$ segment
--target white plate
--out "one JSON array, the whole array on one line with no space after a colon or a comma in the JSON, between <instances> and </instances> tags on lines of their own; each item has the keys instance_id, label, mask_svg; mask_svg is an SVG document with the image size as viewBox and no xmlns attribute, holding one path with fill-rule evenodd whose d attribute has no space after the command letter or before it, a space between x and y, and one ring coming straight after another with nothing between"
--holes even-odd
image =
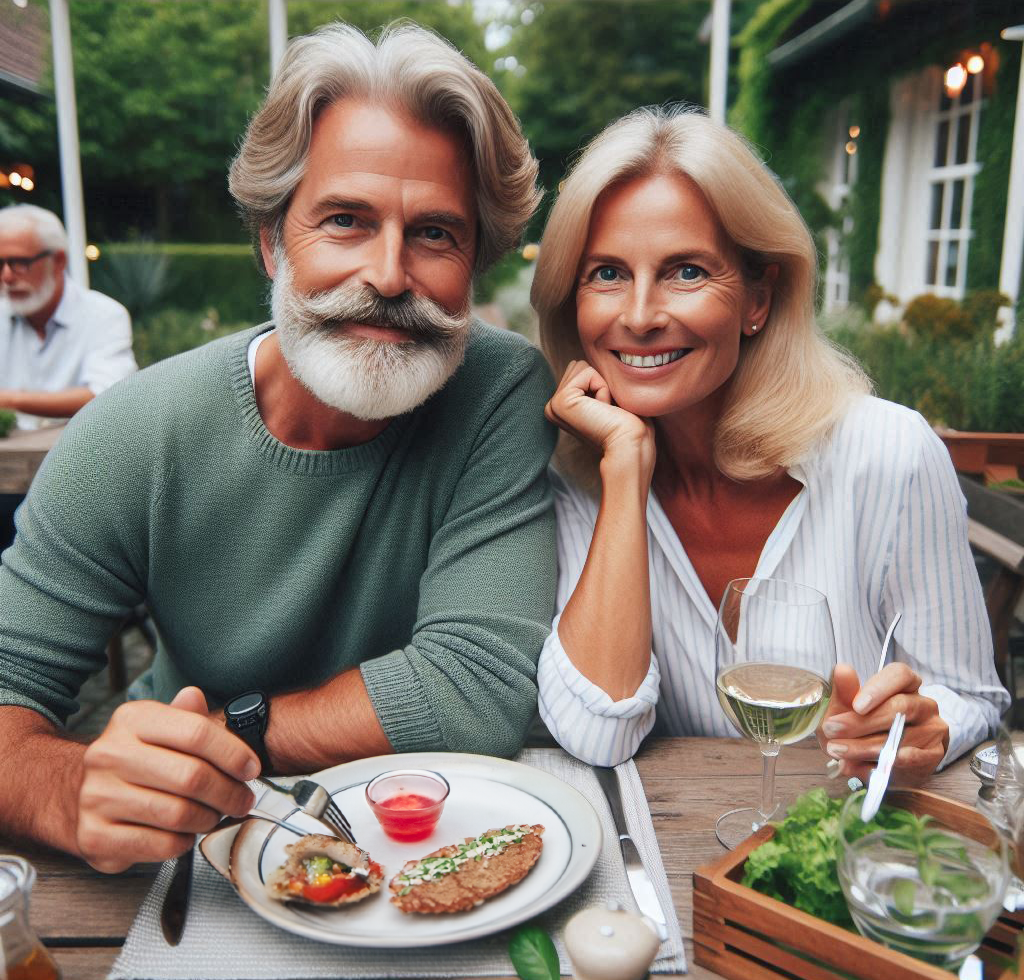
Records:
<instances>
[{"instance_id":1,"label":"white plate","mask_svg":"<svg viewBox=\"0 0 1024 980\"><path fill-rule=\"evenodd\" d=\"M239 832L231 853L231 878L243 900L261 917L285 930L325 942L353 946L401 948L448 944L482 937L529 919L573 893L589 875L601 852L602 826L592 806L578 791L544 770L492 757L451 753L419 753L363 759L329 769L312 777L329 791L349 820L359 845L385 868L385 881L380 893L347 908L316 910L307 906L285 905L268 897L263 882L285 859L284 847L296 837L266 822L251 821ZM443 846L513 823L544 825L543 851L536 865L519 884L468 912L438 915L406 914L390 903L388 883L408 860L419 858ZM402 767L438 770L450 782L451 790L439 823L430 838L414 843L398 843L385 836L365 801L365 785L379 773ZM323 828L294 808L289 798L269 791L260 799L260 807L318 833Z\"/></svg>"}]
</instances>

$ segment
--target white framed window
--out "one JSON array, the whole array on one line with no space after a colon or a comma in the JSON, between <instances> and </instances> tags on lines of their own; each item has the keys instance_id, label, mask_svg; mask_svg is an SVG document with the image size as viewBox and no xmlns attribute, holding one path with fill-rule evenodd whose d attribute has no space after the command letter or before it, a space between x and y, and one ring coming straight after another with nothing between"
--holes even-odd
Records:
<instances>
[{"instance_id":1,"label":"white framed window","mask_svg":"<svg viewBox=\"0 0 1024 980\"><path fill-rule=\"evenodd\" d=\"M860 132L858 124L852 120L848 105L841 105L837 113L831 144L832 155L827 193L828 204L836 212L844 212L857 175L857 138ZM827 229L825 239L827 257L824 280L824 311L829 312L843 309L849 304L849 259L845 244L853 226L853 217L843 213L840 226Z\"/></svg>"},{"instance_id":2,"label":"white framed window","mask_svg":"<svg viewBox=\"0 0 1024 980\"><path fill-rule=\"evenodd\" d=\"M962 298L965 290L968 250L972 234L970 223L975 175L982 169L976 155L982 98L981 74L970 75L961 93L951 100L940 86L937 108L934 113L931 166L927 174L928 191L923 280L926 289L936 295L958 299Z\"/></svg>"}]
</instances>

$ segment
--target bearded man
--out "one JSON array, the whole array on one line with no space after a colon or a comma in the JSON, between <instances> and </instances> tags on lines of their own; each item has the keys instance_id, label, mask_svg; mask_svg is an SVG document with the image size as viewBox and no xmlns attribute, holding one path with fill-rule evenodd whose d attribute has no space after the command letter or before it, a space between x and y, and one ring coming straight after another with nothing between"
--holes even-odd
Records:
<instances>
[{"instance_id":1,"label":"bearded man","mask_svg":"<svg viewBox=\"0 0 1024 980\"><path fill-rule=\"evenodd\" d=\"M522 742L536 706L535 663L552 614L555 578L552 510L545 471L555 438L541 416L552 382L539 354L519 337L470 320L471 277L516 243L538 199L535 163L512 113L490 81L443 41L414 26L386 31L375 45L351 28L335 26L294 42L231 167L230 186L250 224L272 286L273 322L156 365L97 400L75 419L43 468L19 516L18 537L0 570L0 739L7 748L0 762L0 829L70 850L105 872L182 853L224 814L243 814L254 799L243 781L263 769L296 774L380 753L437 750L513 754ZM98 739L86 747L60 732L83 678L101 666L104 643L126 611L145 600L161 637L154 664Z\"/></svg>"},{"instance_id":2,"label":"bearded man","mask_svg":"<svg viewBox=\"0 0 1024 980\"><path fill-rule=\"evenodd\" d=\"M82 289L65 275L68 238L60 219L53 213L33 205L21 204L0 208L0 407L19 412L19 428L37 428L41 418L69 418L99 393L137 369L132 350L131 321L127 310L118 302L94 290Z\"/></svg>"},{"instance_id":3,"label":"bearded man","mask_svg":"<svg viewBox=\"0 0 1024 980\"><path fill-rule=\"evenodd\" d=\"M128 311L118 302L98 292L81 288L65 275L68 242L65 229L56 214L33 205L21 204L0 208L0 408L16 411L19 428L34 429L48 419L64 419L73 415L96 395L137 369L132 350L132 330ZM7 547L14 535L13 513L24 497L0 493L0 551Z\"/></svg>"}]
</instances>

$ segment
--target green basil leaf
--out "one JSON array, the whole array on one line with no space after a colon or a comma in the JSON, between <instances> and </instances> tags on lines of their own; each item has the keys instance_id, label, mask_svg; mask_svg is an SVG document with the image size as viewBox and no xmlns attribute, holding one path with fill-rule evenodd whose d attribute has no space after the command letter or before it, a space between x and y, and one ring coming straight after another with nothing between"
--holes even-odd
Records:
<instances>
[{"instance_id":1,"label":"green basil leaf","mask_svg":"<svg viewBox=\"0 0 1024 980\"><path fill-rule=\"evenodd\" d=\"M509 941L509 954L518 976L523 980L559 980L560 970L557 952L551 939L541 927L533 925L526 925L516 930Z\"/></svg>"}]
</instances>

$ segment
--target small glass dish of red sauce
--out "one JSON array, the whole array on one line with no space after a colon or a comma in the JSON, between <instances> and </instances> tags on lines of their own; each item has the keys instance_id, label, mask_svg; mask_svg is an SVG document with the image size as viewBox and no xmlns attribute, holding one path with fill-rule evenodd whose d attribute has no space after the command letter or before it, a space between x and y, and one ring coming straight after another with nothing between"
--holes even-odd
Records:
<instances>
[{"instance_id":1,"label":"small glass dish of red sauce","mask_svg":"<svg viewBox=\"0 0 1024 980\"><path fill-rule=\"evenodd\" d=\"M373 779L366 787L366 799L386 835L396 840L407 842L423 840L432 833L440 817L450 790L447 780L437 772L426 770L407 769L384 772Z\"/></svg>"}]
</instances>

